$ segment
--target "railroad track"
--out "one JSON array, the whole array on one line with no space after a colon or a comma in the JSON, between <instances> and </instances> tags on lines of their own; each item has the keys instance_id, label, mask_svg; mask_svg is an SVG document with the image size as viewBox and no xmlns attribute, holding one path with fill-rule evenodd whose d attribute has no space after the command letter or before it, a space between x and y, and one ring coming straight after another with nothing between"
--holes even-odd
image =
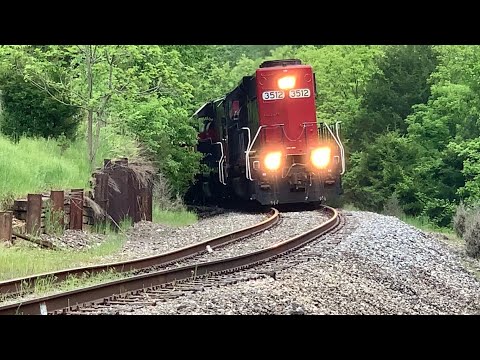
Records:
<instances>
[{"instance_id":1,"label":"railroad track","mask_svg":"<svg viewBox=\"0 0 480 360\"><path fill-rule=\"evenodd\" d=\"M222 271L195 278L178 281L119 295L114 295L99 302L84 306L77 305L54 313L59 314L81 315L90 314L100 314L115 315L123 313L133 312L147 306L155 306L161 303L194 293L203 291L213 287L221 287L246 281L255 280L271 277L276 279L277 272L288 269L321 256L326 248L333 247L339 244L344 237L344 231L352 231L345 228L345 217L340 214L339 222L337 226L328 231L328 237L320 236L308 245L288 254L288 256L279 256L274 259L270 259L257 266L252 266L240 271L230 272Z\"/></svg>"},{"instance_id":2,"label":"railroad track","mask_svg":"<svg viewBox=\"0 0 480 360\"><path fill-rule=\"evenodd\" d=\"M152 256L126 261L68 269L59 271L44 273L32 276L14 279L0 282L0 293L5 297L12 297L24 293L28 293L28 290L34 287L37 282L47 280L52 283L58 283L72 276L80 276L84 274L92 275L106 271L127 272L153 267L164 266L207 252L207 245L213 249L253 235L268 229L275 225L279 220L279 212L272 208L267 219L257 224L191 245L172 251L158 255Z\"/></svg>"},{"instance_id":3,"label":"railroad track","mask_svg":"<svg viewBox=\"0 0 480 360\"><path fill-rule=\"evenodd\" d=\"M335 209L325 207L326 211L330 213L330 219L320 225L301 234L258 251L235 257L214 261L194 264L174 269L158 271L75 290L63 293L0 307L0 314L16 314L64 313L85 309L85 312L93 311L99 306L107 306L118 303L134 303L141 304L152 303L143 298L141 293L160 294L165 298L177 296L186 291L195 291L200 288L220 282L225 283L239 281L240 274L245 274L245 270L278 258L293 251L338 227L341 223L340 217ZM260 274L246 274L243 279L249 279L269 275L261 272Z\"/></svg>"}]
</instances>

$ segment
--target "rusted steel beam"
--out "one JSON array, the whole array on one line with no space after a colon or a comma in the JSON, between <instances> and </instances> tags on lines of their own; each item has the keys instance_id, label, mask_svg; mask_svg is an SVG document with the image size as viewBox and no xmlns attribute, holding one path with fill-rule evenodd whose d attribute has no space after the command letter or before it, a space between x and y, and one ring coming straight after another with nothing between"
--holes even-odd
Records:
<instances>
[{"instance_id":1,"label":"rusted steel beam","mask_svg":"<svg viewBox=\"0 0 480 360\"><path fill-rule=\"evenodd\" d=\"M95 173L94 201L102 208L103 212L102 214L97 216L95 220L102 222L106 220L106 215L108 211L108 181L109 175L106 173Z\"/></svg>"},{"instance_id":2,"label":"rusted steel beam","mask_svg":"<svg viewBox=\"0 0 480 360\"><path fill-rule=\"evenodd\" d=\"M55 249L56 248L54 244L47 240L44 240L40 238L30 237L23 234L18 233L14 231L11 233L17 237L31 242L46 248L53 249Z\"/></svg>"},{"instance_id":3,"label":"rusted steel beam","mask_svg":"<svg viewBox=\"0 0 480 360\"><path fill-rule=\"evenodd\" d=\"M145 204L145 220L148 221L152 221L153 203L153 182L148 182L148 185L146 189L145 198L146 203Z\"/></svg>"},{"instance_id":4,"label":"rusted steel beam","mask_svg":"<svg viewBox=\"0 0 480 360\"><path fill-rule=\"evenodd\" d=\"M73 230L82 230L83 220L83 189L71 189L70 212L70 224L69 228Z\"/></svg>"},{"instance_id":5,"label":"rusted steel beam","mask_svg":"<svg viewBox=\"0 0 480 360\"><path fill-rule=\"evenodd\" d=\"M51 223L62 227L63 229L64 223L64 191L56 191L52 190L50 195L52 211L51 210L50 219Z\"/></svg>"},{"instance_id":6,"label":"rusted steel beam","mask_svg":"<svg viewBox=\"0 0 480 360\"><path fill-rule=\"evenodd\" d=\"M112 182L116 184L116 188L109 186L108 195L108 214L114 223L119 224L121 221L128 217L130 213L129 206L129 182L128 169L125 167L116 165L113 169L109 170L109 175Z\"/></svg>"},{"instance_id":7,"label":"rusted steel beam","mask_svg":"<svg viewBox=\"0 0 480 360\"><path fill-rule=\"evenodd\" d=\"M139 181L135 175L132 169L128 169L127 173L128 179L128 202L129 216L135 223L141 221L141 208L140 204L141 198L141 185Z\"/></svg>"},{"instance_id":8,"label":"rusted steel beam","mask_svg":"<svg viewBox=\"0 0 480 360\"><path fill-rule=\"evenodd\" d=\"M147 214L147 188L145 187L141 187L139 192L140 194L139 200L139 204L140 220L146 220Z\"/></svg>"},{"instance_id":9,"label":"rusted steel beam","mask_svg":"<svg viewBox=\"0 0 480 360\"><path fill-rule=\"evenodd\" d=\"M42 200L42 194L28 194L27 199L27 208L26 229L26 233L34 235L38 235L41 227Z\"/></svg>"},{"instance_id":10,"label":"rusted steel beam","mask_svg":"<svg viewBox=\"0 0 480 360\"><path fill-rule=\"evenodd\" d=\"M11 241L12 235L12 224L13 214L10 210L5 212L0 212L0 242L3 241Z\"/></svg>"}]
</instances>

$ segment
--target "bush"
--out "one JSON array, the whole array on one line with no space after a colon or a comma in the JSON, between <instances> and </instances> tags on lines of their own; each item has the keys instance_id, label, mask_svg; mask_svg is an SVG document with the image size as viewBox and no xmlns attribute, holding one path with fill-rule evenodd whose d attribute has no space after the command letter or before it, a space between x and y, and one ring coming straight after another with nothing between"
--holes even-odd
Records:
<instances>
[{"instance_id":1,"label":"bush","mask_svg":"<svg viewBox=\"0 0 480 360\"><path fill-rule=\"evenodd\" d=\"M436 198L429 198L425 201L423 210L421 215L428 217L434 224L440 227L446 227L450 225L455 211L455 204L449 200Z\"/></svg>"},{"instance_id":2,"label":"bush","mask_svg":"<svg viewBox=\"0 0 480 360\"><path fill-rule=\"evenodd\" d=\"M179 211L186 210L185 204L182 199L179 195L175 193L170 183L166 177L160 172L156 176L154 183L153 202L157 206L159 210L166 211Z\"/></svg>"},{"instance_id":3,"label":"bush","mask_svg":"<svg viewBox=\"0 0 480 360\"><path fill-rule=\"evenodd\" d=\"M474 211L466 218L464 235L463 237L466 243L466 251L469 256L476 257L480 257L480 211L478 209Z\"/></svg>"},{"instance_id":4,"label":"bush","mask_svg":"<svg viewBox=\"0 0 480 360\"><path fill-rule=\"evenodd\" d=\"M405 214L401 206L395 193L393 193L384 204L384 209L383 213L386 215L394 216L398 218L404 218Z\"/></svg>"},{"instance_id":5,"label":"bush","mask_svg":"<svg viewBox=\"0 0 480 360\"><path fill-rule=\"evenodd\" d=\"M456 211L453 217L453 226L456 233L459 237L463 238L465 231L465 224L468 213L466 208L463 202L462 202L457 206Z\"/></svg>"}]
</instances>

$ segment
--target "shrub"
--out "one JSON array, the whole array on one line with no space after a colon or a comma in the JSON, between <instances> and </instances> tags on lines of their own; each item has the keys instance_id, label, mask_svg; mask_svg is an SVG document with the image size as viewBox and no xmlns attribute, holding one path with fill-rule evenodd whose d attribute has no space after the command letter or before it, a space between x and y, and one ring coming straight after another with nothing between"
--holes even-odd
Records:
<instances>
[{"instance_id":1,"label":"shrub","mask_svg":"<svg viewBox=\"0 0 480 360\"><path fill-rule=\"evenodd\" d=\"M469 256L476 257L480 257L480 210L477 209L467 216L465 223L465 231L463 237L466 243L466 251Z\"/></svg>"},{"instance_id":2,"label":"shrub","mask_svg":"<svg viewBox=\"0 0 480 360\"><path fill-rule=\"evenodd\" d=\"M153 198L154 203L158 208L160 210L178 211L185 210L186 208L181 197L175 193L168 179L160 172L156 176L154 183L154 187Z\"/></svg>"},{"instance_id":3,"label":"shrub","mask_svg":"<svg viewBox=\"0 0 480 360\"><path fill-rule=\"evenodd\" d=\"M393 193L384 204L384 209L383 214L388 215L394 216L398 218L402 218L406 215L405 214L401 206L395 193Z\"/></svg>"},{"instance_id":4,"label":"shrub","mask_svg":"<svg viewBox=\"0 0 480 360\"><path fill-rule=\"evenodd\" d=\"M459 237L463 238L465 231L465 223L468 213L466 208L463 202L462 202L457 206L456 211L453 217L453 226L456 233Z\"/></svg>"}]
</instances>

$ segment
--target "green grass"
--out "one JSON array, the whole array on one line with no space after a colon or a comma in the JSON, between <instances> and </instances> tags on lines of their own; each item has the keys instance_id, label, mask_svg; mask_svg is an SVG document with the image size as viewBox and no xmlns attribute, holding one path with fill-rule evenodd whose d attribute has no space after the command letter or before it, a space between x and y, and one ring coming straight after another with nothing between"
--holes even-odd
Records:
<instances>
[{"instance_id":1,"label":"green grass","mask_svg":"<svg viewBox=\"0 0 480 360\"><path fill-rule=\"evenodd\" d=\"M22 138L17 144L12 142L4 136L0 136L0 202L10 201L16 198L25 196L29 193L35 193L55 189L88 188L91 174L87 154L86 141L82 138L69 143L68 147L62 151L59 141L41 138L35 139ZM96 164L101 164L104 158L112 158L120 156L132 157L136 155L136 150L132 141L116 134L108 133L106 129L102 134L101 145L97 152ZM123 141L123 150L120 145Z\"/></svg>"},{"instance_id":2,"label":"green grass","mask_svg":"<svg viewBox=\"0 0 480 360\"><path fill-rule=\"evenodd\" d=\"M435 232L445 234L445 235L456 236L455 232L452 228L440 227L432 222L426 217L420 216L416 217L408 216L403 216L399 219L408 224L416 227L423 230L431 232Z\"/></svg>"},{"instance_id":3,"label":"green grass","mask_svg":"<svg viewBox=\"0 0 480 360\"><path fill-rule=\"evenodd\" d=\"M5 305L9 303L18 301L18 296L23 297L31 294L37 297L39 296L50 295L55 292L61 292L68 291L83 287L91 286L123 278L129 275L126 273L115 272L113 269L94 274L83 274L79 276L73 275L67 277L63 282L55 283L53 277L49 277L41 278L33 284L22 284L21 290L13 296L9 296L8 294L2 295L0 293L0 302L5 302Z\"/></svg>"},{"instance_id":4,"label":"green grass","mask_svg":"<svg viewBox=\"0 0 480 360\"><path fill-rule=\"evenodd\" d=\"M112 254L120 250L126 238L121 232L117 233L112 233L107 234L107 239L99 246L83 251L61 250L48 250L36 248L17 246L9 248L0 248L0 280L5 280L69 268L86 265L99 263L102 256Z\"/></svg>"},{"instance_id":5,"label":"green grass","mask_svg":"<svg viewBox=\"0 0 480 360\"><path fill-rule=\"evenodd\" d=\"M154 205L153 210L153 222L156 223L164 224L172 226L184 226L192 224L197 221L197 217L195 213L185 210L162 210L156 205Z\"/></svg>"},{"instance_id":6,"label":"green grass","mask_svg":"<svg viewBox=\"0 0 480 360\"><path fill-rule=\"evenodd\" d=\"M62 154L57 142L53 140L37 139L21 139L18 144L14 144L4 137L0 137L0 199L23 196L32 192L39 192L54 188L65 189L76 187L82 188L87 186L89 167L87 159L83 152L78 150L82 148L81 144L74 144Z\"/></svg>"}]
</instances>

